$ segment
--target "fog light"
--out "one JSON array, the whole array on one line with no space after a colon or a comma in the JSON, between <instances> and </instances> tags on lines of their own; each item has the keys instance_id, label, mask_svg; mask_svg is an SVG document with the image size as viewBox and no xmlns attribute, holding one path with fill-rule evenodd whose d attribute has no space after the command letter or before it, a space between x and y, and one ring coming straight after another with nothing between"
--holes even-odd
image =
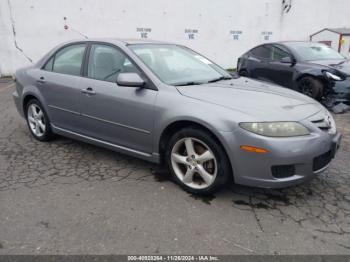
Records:
<instances>
[{"instance_id":1,"label":"fog light","mask_svg":"<svg viewBox=\"0 0 350 262\"><path fill-rule=\"evenodd\" d=\"M285 178L290 177L294 175L295 175L295 166L293 165L281 165L277 166L272 166L271 171L272 171L272 175L276 178Z\"/></svg>"}]
</instances>

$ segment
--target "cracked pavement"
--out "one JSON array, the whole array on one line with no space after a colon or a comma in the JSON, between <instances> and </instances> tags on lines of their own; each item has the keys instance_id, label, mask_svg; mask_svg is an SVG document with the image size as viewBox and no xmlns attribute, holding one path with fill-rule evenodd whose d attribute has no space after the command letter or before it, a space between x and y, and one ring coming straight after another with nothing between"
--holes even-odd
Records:
<instances>
[{"instance_id":1,"label":"cracked pavement","mask_svg":"<svg viewBox=\"0 0 350 262\"><path fill-rule=\"evenodd\" d=\"M189 195L168 179L167 173L157 171L157 166L140 160L87 144L60 137L49 143L40 143L32 138L24 120L18 115L11 97L14 87L7 83L0 83L0 254L188 254L350 254L350 113L335 116L338 128L343 134L342 147L328 170L307 184L280 190L259 189L240 186L230 186L213 196L204 198Z\"/></svg>"}]
</instances>

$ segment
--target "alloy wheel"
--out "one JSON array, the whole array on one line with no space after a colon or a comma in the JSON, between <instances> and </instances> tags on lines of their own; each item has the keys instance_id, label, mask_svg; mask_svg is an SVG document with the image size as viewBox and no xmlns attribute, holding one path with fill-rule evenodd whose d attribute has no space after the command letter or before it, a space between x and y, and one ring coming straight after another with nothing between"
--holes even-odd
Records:
<instances>
[{"instance_id":1,"label":"alloy wheel","mask_svg":"<svg viewBox=\"0 0 350 262\"><path fill-rule=\"evenodd\" d=\"M35 104L31 104L28 108L28 110L27 114L29 126L33 134L38 137L42 137L45 133L46 129L46 125L43 111L42 110L39 106Z\"/></svg>"},{"instance_id":2,"label":"alloy wheel","mask_svg":"<svg viewBox=\"0 0 350 262\"><path fill-rule=\"evenodd\" d=\"M171 152L171 163L175 174L180 181L187 186L196 189L203 189L207 188L212 185L216 178L217 174L217 161L215 156L212 150L202 141L198 139L190 137L186 137L181 139L175 143Z\"/></svg>"}]
</instances>

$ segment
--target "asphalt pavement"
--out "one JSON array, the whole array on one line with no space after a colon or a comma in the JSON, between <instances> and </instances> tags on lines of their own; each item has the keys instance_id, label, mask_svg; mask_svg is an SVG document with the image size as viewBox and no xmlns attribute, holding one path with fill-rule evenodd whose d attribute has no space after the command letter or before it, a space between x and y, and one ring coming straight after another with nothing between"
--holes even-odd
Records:
<instances>
[{"instance_id":1,"label":"asphalt pavement","mask_svg":"<svg viewBox=\"0 0 350 262\"><path fill-rule=\"evenodd\" d=\"M350 254L350 113L335 116L338 128L343 134L342 147L328 170L307 184L280 190L259 189L241 186L229 186L213 196L202 198L188 194L168 179L167 172L160 172L156 165L91 145L60 137L49 143L40 143L32 138L24 120L17 113L11 95L14 90L13 83L0 83L0 254L217 254Z\"/></svg>"}]
</instances>

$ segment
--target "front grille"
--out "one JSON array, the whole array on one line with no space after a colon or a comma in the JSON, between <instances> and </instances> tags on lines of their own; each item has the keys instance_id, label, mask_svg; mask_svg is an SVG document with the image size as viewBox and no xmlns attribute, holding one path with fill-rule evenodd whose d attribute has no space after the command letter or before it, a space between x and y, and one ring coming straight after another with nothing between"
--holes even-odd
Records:
<instances>
[{"instance_id":1,"label":"front grille","mask_svg":"<svg viewBox=\"0 0 350 262\"><path fill-rule=\"evenodd\" d=\"M311 121L313 123L320 129L324 131L327 131L331 129L331 125L329 121L324 118L323 119Z\"/></svg>"},{"instance_id":2,"label":"front grille","mask_svg":"<svg viewBox=\"0 0 350 262\"><path fill-rule=\"evenodd\" d=\"M281 165L277 166L273 166L271 167L272 175L276 178L286 178L294 175L295 173L295 166L293 165Z\"/></svg>"},{"instance_id":3,"label":"front grille","mask_svg":"<svg viewBox=\"0 0 350 262\"><path fill-rule=\"evenodd\" d=\"M316 114L312 116L309 118L307 119L311 122L322 131L327 132L332 134L336 132L336 130L335 123L331 115L326 111L321 111Z\"/></svg>"},{"instance_id":4,"label":"front grille","mask_svg":"<svg viewBox=\"0 0 350 262\"><path fill-rule=\"evenodd\" d=\"M329 164L332 159L332 152L331 150L321 155L314 158L313 163L313 170L314 172L319 170L323 168Z\"/></svg>"}]
</instances>

